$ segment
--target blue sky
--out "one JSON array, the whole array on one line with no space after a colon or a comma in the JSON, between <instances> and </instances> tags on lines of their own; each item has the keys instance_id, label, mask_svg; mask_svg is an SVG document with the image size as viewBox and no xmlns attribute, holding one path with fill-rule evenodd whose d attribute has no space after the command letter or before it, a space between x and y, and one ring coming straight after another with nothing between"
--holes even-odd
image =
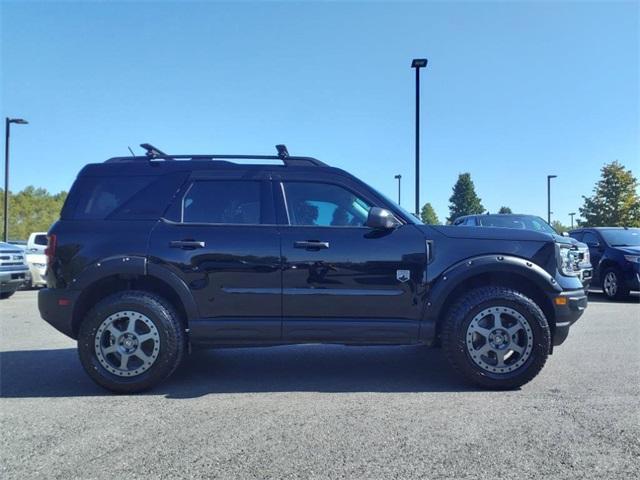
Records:
<instances>
[{"instance_id":1,"label":"blue sky","mask_svg":"<svg viewBox=\"0 0 640 480\"><path fill-rule=\"evenodd\" d=\"M27 118L31 125L12 128L12 191L33 183L55 192L68 188L82 165L129 152L126 147L148 141L171 153L273 153L275 143L287 143L291 154L310 155L350 171L395 199L395 173L403 176L403 206L413 209L414 76L409 64L413 57L428 57L429 66L422 76L422 167L421 200L432 202L442 220L448 213L448 197L459 172L470 172L485 207L492 212L506 204L516 211L546 216L546 174L557 174L552 188L554 217L568 224L568 213L582 205L581 195L590 194L602 164L617 159L640 175L639 132L639 4L635 2L425 2L411 3L389 2L256 2L217 3L172 2L2 2L1 114Z\"/></svg>"}]
</instances>

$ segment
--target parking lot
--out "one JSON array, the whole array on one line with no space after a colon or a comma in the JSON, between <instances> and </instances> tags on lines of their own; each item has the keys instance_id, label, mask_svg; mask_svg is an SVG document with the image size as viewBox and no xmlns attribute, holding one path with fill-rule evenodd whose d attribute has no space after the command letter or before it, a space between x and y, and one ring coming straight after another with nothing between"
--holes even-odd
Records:
<instances>
[{"instance_id":1,"label":"parking lot","mask_svg":"<svg viewBox=\"0 0 640 480\"><path fill-rule=\"evenodd\" d=\"M380 347L302 346L253 349L227 349L193 353L169 381L147 395L115 396L94 385L81 369L74 343L39 319L34 291L24 291L0 303L1 363L1 478L354 478L637 478L640 473L640 307L637 297L626 303L611 303L594 293L587 312L573 329L567 342L555 351L540 376L517 392L480 391L463 383L451 372L440 351L416 347Z\"/></svg>"}]
</instances>

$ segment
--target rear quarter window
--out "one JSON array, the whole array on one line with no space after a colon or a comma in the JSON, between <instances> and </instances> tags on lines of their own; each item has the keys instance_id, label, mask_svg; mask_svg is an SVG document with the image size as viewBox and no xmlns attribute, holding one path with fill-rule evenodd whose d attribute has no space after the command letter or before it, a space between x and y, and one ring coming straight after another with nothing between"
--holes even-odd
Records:
<instances>
[{"instance_id":1,"label":"rear quarter window","mask_svg":"<svg viewBox=\"0 0 640 480\"><path fill-rule=\"evenodd\" d=\"M62 219L87 220L114 219L156 219L161 216L185 178L186 174L159 176L133 176L129 177L115 176L91 177L81 177L77 179L70 193L62 214Z\"/></svg>"}]
</instances>

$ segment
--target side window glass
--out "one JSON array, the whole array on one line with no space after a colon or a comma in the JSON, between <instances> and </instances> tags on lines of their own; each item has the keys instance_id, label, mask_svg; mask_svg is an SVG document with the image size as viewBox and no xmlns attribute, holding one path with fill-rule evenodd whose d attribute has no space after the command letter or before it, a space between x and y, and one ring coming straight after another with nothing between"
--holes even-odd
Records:
<instances>
[{"instance_id":1,"label":"side window glass","mask_svg":"<svg viewBox=\"0 0 640 480\"><path fill-rule=\"evenodd\" d=\"M254 181L219 181L197 181L192 184L182 200L182 222L187 223L234 224L261 224L260 182Z\"/></svg>"},{"instance_id":2,"label":"side window glass","mask_svg":"<svg viewBox=\"0 0 640 480\"><path fill-rule=\"evenodd\" d=\"M582 241L588 245L592 245L599 242L597 238L594 234L590 232L586 232L583 237Z\"/></svg>"},{"instance_id":3,"label":"side window glass","mask_svg":"<svg viewBox=\"0 0 640 480\"><path fill-rule=\"evenodd\" d=\"M366 222L371 205L347 189L333 184L305 182L286 182L284 185L286 201L291 225L310 226L347 226L356 227L363 226Z\"/></svg>"}]
</instances>

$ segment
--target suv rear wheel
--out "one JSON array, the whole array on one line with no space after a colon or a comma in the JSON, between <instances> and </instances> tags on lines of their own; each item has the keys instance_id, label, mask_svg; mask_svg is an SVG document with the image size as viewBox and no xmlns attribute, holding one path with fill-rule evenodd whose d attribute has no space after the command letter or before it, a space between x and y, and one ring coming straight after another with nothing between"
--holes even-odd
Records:
<instances>
[{"instance_id":1,"label":"suv rear wheel","mask_svg":"<svg viewBox=\"0 0 640 480\"><path fill-rule=\"evenodd\" d=\"M118 393L133 393L148 389L166 379L178 366L183 356L185 344L185 332L178 315L170 303L155 294L139 291L126 291L114 294L100 301L86 316L80 327L78 339L78 347L81 363L91 378L101 386Z\"/></svg>"},{"instance_id":2,"label":"suv rear wheel","mask_svg":"<svg viewBox=\"0 0 640 480\"><path fill-rule=\"evenodd\" d=\"M445 320L442 333L442 342L446 354L453 367L469 380L483 387L495 389L513 389L523 385L535 377L544 365L549 354L551 342L550 330L544 314L535 302L518 291L503 287L496 286L478 288L466 294L456 301Z\"/></svg>"}]
</instances>

